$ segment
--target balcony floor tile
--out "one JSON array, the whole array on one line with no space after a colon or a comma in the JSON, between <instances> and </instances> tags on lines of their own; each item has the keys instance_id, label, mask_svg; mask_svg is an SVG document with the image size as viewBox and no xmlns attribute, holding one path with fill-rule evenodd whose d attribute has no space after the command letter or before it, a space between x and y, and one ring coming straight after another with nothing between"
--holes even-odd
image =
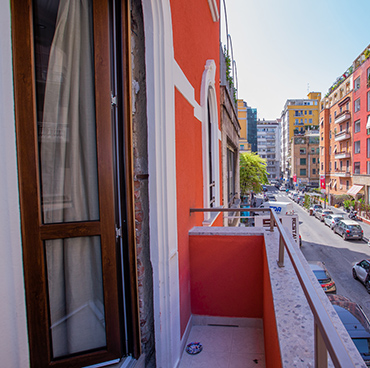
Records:
<instances>
[{"instance_id":1,"label":"balcony floor tile","mask_svg":"<svg viewBox=\"0 0 370 368\"><path fill-rule=\"evenodd\" d=\"M198 355L190 355L184 350L179 368L203 368L213 367L232 368L265 367L264 340L262 328L254 326L247 327L195 325L191 328L186 344L193 342L200 342L204 348Z\"/></svg>"}]
</instances>

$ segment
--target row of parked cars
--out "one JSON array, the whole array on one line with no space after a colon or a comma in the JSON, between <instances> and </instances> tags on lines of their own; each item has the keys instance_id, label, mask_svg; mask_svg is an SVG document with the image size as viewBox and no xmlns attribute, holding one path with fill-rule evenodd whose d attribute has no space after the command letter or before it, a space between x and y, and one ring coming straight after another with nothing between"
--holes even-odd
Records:
<instances>
[{"instance_id":1,"label":"row of parked cars","mask_svg":"<svg viewBox=\"0 0 370 368\"><path fill-rule=\"evenodd\" d=\"M347 298L340 295L336 295L337 289L334 281L330 275L323 262L317 261L313 262L308 262L310 267L334 308L355 345L365 362L366 366L370 367L370 322L360 305L351 301ZM351 239L362 239L363 235L363 231L360 225L356 221L344 219L343 214L336 214L332 211L328 209L323 209L322 206L317 204L310 208L310 213L337 233L342 236L344 240ZM363 283L368 293L370 293L370 260L365 259L355 264L352 268L352 272L353 278Z\"/></svg>"},{"instance_id":2,"label":"row of parked cars","mask_svg":"<svg viewBox=\"0 0 370 368\"><path fill-rule=\"evenodd\" d=\"M363 231L360 225L355 221L344 218L342 214L335 214L329 209L323 209L321 205L315 204L311 209L310 214L311 213L318 219L323 222L328 226L336 233L343 237L344 240L355 239L362 240L363 236Z\"/></svg>"}]
</instances>

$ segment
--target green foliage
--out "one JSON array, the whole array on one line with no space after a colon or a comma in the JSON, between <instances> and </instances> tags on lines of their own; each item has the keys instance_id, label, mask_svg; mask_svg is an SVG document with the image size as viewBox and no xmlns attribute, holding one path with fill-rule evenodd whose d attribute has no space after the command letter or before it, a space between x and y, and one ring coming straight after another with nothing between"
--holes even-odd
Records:
<instances>
[{"instance_id":1,"label":"green foliage","mask_svg":"<svg viewBox=\"0 0 370 368\"><path fill-rule=\"evenodd\" d=\"M304 202L304 206L307 210L308 208L309 210L311 203L310 195L306 194L305 193Z\"/></svg>"},{"instance_id":2,"label":"green foliage","mask_svg":"<svg viewBox=\"0 0 370 368\"><path fill-rule=\"evenodd\" d=\"M232 69L231 71L232 66L231 64L232 62L227 49L226 50L226 46L224 46L224 50L223 51L225 59L226 65L226 79L228 83L230 88L233 92L233 97L236 104L237 102L236 94L237 90L234 85L234 81L232 75Z\"/></svg>"},{"instance_id":3,"label":"green foliage","mask_svg":"<svg viewBox=\"0 0 370 368\"><path fill-rule=\"evenodd\" d=\"M252 190L257 193L261 191L261 184L268 184L268 181L266 167L266 161L259 156L255 153L244 153L240 155L240 187L241 195L245 195Z\"/></svg>"},{"instance_id":4,"label":"green foliage","mask_svg":"<svg viewBox=\"0 0 370 368\"><path fill-rule=\"evenodd\" d=\"M344 208L348 210L349 209L355 205L355 200L344 200L343 203Z\"/></svg>"}]
</instances>

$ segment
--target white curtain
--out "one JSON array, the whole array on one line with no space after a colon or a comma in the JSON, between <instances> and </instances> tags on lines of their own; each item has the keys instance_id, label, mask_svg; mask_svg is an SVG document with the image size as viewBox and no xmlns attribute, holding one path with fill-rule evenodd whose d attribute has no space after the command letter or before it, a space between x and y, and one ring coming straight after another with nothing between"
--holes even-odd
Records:
<instances>
[{"instance_id":1,"label":"white curtain","mask_svg":"<svg viewBox=\"0 0 370 368\"><path fill-rule=\"evenodd\" d=\"M43 118L40 136L40 156L44 223L57 223L98 220L99 216L96 145L92 14L92 5L90 0L60 0L54 36L50 52L45 91ZM81 237L45 241L47 265L49 303L53 356L57 357L106 346L101 259L100 237Z\"/></svg>"}]
</instances>

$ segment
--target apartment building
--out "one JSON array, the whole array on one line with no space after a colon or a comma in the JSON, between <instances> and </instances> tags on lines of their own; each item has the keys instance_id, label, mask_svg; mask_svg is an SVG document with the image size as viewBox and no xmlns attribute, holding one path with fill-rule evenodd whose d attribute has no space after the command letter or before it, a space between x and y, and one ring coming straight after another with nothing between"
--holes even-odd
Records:
<instances>
[{"instance_id":1,"label":"apartment building","mask_svg":"<svg viewBox=\"0 0 370 368\"><path fill-rule=\"evenodd\" d=\"M241 127L240 136L240 151L244 152L248 151L257 152L257 109L249 106L247 104L244 100L240 99L238 101L238 115L239 123Z\"/></svg>"},{"instance_id":2,"label":"apartment building","mask_svg":"<svg viewBox=\"0 0 370 368\"><path fill-rule=\"evenodd\" d=\"M363 196L369 204L370 146L369 136L370 132L370 63L369 59L370 53L370 45L353 61L351 66L334 82L320 104L320 177L325 180L328 195L349 194L355 197Z\"/></svg>"},{"instance_id":3,"label":"apartment building","mask_svg":"<svg viewBox=\"0 0 370 368\"><path fill-rule=\"evenodd\" d=\"M293 176L291 184L300 186L301 185L311 184L318 185L319 183L319 132L318 131L308 131L303 134L292 137L290 151L290 165Z\"/></svg>"},{"instance_id":4,"label":"apartment building","mask_svg":"<svg viewBox=\"0 0 370 368\"><path fill-rule=\"evenodd\" d=\"M262 120L258 119L257 124L257 149L258 155L262 158L266 160L268 176L269 179L279 179L280 175L280 126L277 120Z\"/></svg>"},{"instance_id":5,"label":"apartment building","mask_svg":"<svg viewBox=\"0 0 370 368\"><path fill-rule=\"evenodd\" d=\"M353 64L354 68L353 79L354 86L353 91L353 148L353 153L352 157L353 165L352 184L355 186L352 191L358 191L365 199L366 203L370 204L370 56L370 44L356 59Z\"/></svg>"},{"instance_id":6,"label":"apartment building","mask_svg":"<svg viewBox=\"0 0 370 368\"><path fill-rule=\"evenodd\" d=\"M292 177L292 171L290 165L289 151L292 137L302 134L306 131L318 129L319 119L319 104L321 97L321 92L311 92L307 95L307 99L288 99L285 104L281 116L281 163L282 175L286 180L290 180Z\"/></svg>"}]
</instances>

